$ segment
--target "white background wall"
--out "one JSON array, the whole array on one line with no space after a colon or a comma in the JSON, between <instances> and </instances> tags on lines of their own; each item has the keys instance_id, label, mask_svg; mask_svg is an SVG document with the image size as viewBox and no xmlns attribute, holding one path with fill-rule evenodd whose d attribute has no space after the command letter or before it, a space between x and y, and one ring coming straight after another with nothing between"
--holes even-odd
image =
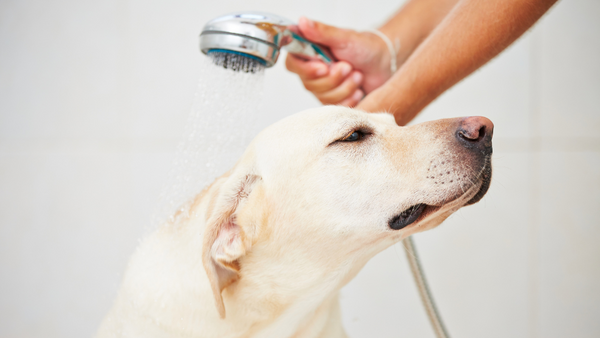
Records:
<instances>
[{"instance_id":1,"label":"white background wall","mask_svg":"<svg viewBox=\"0 0 600 338\"><path fill-rule=\"evenodd\" d=\"M400 4L395 1L271 1L142 1L136 0L72 1L3 0L0 4L0 337L91 337L114 298L127 259L150 222L150 216L168 172L190 108L199 73L198 33L208 19L236 10L265 10L296 20L301 15L355 29L378 27ZM418 120L481 114L495 121L494 179L488 195L477 205L463 209L436 230L414 236L435 296L450 333L455 337L600 337L600 118L600 3L596 0L566 0L558 3L534 29L491 63L442 96L421 114ZM417 295L400 245L378 255L342 293L344 321L351 337L433 337ZM293 113L319 104L280 63L266 74L265 112L260 121L264 126Z\"/></svg>"}]
</instances>

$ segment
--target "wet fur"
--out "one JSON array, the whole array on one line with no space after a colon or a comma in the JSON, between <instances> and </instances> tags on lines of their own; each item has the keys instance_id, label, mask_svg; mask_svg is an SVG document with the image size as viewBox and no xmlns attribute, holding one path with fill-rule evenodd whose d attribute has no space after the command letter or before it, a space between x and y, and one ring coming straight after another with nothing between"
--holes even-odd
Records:
<instances>
[{"instance_id":1,"label":"wet fur","mask_svg":"<svg viewBox=\"0 0 600 338\"><path fill-rule=\"evenodd\" d=\"M456 144L454 134L459 119L435 121L409 127L398 127L389 114L369 114L341 107L323 107L291 116L266 129L252 143L234 168L218 179L190 204L189 212L177 215L174 222L163 226L143 240L131 259L114 305L102 324L97 337L334 337L347 337L341 325L338 291L355 276L371 257L409 235L435 227L479 193L484 181L482 177L487 161L466 151ZM391 218L416 203L437 205L436 211L415 223L395 232L387 226ZM339 141L351 132L362 128L371 134L358 143Z\"/></svg>"}]
</instances>

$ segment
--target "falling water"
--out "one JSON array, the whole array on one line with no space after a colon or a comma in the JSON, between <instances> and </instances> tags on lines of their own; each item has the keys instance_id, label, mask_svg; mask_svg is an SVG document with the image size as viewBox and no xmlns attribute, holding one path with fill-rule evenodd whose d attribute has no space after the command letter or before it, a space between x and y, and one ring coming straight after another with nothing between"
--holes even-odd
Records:
<instances>
[{"instance_id":1,"label":"falling water","mask_svg":"<svg viewBox=\"0 0 600 338\"><path fill-rule=\"evenodd\" d=\"M178 211L187 214L190 202L202 189L228 170L232 168L254 136L259 132L257 125L257 115L261 110L264 79L264 68L256 62L249 62L239 59L224 58L219 54L215 54L210 57L202 57L201 76L190 114L176 154L175 161L167 183L160 198L158 211L154 218L156 223L161 223L170 218Z\"/></svg>"}]
</instances>

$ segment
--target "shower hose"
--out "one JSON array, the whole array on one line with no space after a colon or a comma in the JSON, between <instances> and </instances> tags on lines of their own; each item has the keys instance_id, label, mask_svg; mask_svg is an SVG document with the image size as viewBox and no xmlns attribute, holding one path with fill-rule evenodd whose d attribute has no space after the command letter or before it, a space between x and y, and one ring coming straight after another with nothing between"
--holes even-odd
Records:
<instances>
[{"instance_id":1,"label":"shower hose","mask_svg":"<svg viewBox=\"0 0 600 338\"><path fill-rule=\"evenodd\" d=\"M437 338L449 338L449 336L439 314L426 281L422 267L418 258L412 237L409 236L403 240L403 244L408 261L423 304L434 331Z\"/></svg>"}]
</instances>

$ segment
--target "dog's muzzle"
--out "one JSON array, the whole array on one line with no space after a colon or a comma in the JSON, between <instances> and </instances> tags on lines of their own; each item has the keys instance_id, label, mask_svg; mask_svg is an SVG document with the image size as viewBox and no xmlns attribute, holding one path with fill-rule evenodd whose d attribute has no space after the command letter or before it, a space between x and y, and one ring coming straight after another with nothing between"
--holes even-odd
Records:
<instances>
[{"instance_id":1,"label":"dog's muzzle","mask_svg":"<svg viewBox=\"0 0 600 338\"><path fill-rule=\"evenodd\" d=\"M476 158L476 162L479 162L481 170L479 176L482 181L481 187L477 194L466 203L466 205L471 205L481 200L488 190L490 185L492 172L491 163L491 156L493 151L492 144L492 140L494 125L490 120L484 117L467 117L461 121L455 135L458 141L462 146L475 154Z\"/></svg>"}]
</instances>

